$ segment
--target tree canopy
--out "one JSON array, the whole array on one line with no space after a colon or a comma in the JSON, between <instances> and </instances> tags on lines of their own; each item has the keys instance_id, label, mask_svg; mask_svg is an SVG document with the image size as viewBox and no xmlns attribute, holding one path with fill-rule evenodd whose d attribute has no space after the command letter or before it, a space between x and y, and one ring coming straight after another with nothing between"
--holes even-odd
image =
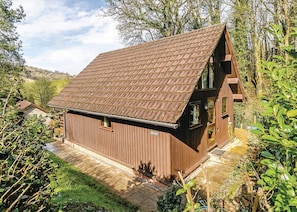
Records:
<instances>
[{"instance_id":1,"label":"tree canopy","mask_svg":"<svg viewBox=\"0 0 297 212\"><path fill-rule=\"evenodd\" d=\"M220 1L216 0L207 1L203 0L198 1L196 0L124 0L120 1L116 0L105 0L109 8L103 11L105 15L114 17L118 22L118 30L124 42L128 44L134 44L170 36L194 29L200 28L210 21L212 24L220 22ZM210 20L205 14L209 12L210 16Z\"/></svg>"},{"instance_id":2,"label":"tree canopy","mask_svg":"<svg viewBox=\"0 0 297 212\"><path fill-rule=\"evenodd\" d=\"M41 77L32 83L29 89L30 94L33 95L33 99L36 100L36 103L43 108L47 108L47 104L53 97L56 93L56 88L49 79L45 77Z\"/></svg>"},{"instance_id":3,"label":"tree canopy","mask_svg":"<svg viewBox=\"0 0 297 212\"><path fill-rule=\"evenodd\" d=\"M21 48L21 42L17 33L15 24L21 21L25 17L22 6L15 9L11 9L12 4L12 0L1 0L0 3L0 80L2 85L0 89L0 98L6 98L8 94L15 93L19 85L20 77L20 73L22 72L23 68L24 61L20 52ZM13 86L16 89L12 89Z\"/></svg>"}]
</instances>

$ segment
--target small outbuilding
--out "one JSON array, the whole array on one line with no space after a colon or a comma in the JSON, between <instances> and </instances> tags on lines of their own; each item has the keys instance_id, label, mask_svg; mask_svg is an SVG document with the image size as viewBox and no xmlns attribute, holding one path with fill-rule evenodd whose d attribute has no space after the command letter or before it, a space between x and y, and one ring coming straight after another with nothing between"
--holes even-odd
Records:
<instances>
[{"instance_id":1,"label":"small outbuilding","mask_svg":"<svg viewBox=\"0 0 297 212\"><path fill-rule=\"evenodd\" d=\"M26 100L21 100L16 103L18 108L21 112L23 112L25 118L27 118L31 116L35 116L40 118L42 119L44 124L49 125L51 124L51 119L46 111L38 106L34 104L33 103Z\"/></svg>"},{"instance_id":2,"label":"small outbuilding","mask_svg":"<svg viewBox=\"0 0 297 212\"><path fill-rule=\"evenodd\" d=\"M225 23L208 27L146 43L109 52L100 54L72 81L56 96L48 103L50 107L65 109L64 120L65 141L105 157L132 169L148 173L162 179L169 179L175 176L179 170L186 176L199 166L208 156L208 152L215 147L223 147L229 140L229 132L233 130L233 102L244 100L244 92L229 34Z\"/></svg>"}]
</instances>

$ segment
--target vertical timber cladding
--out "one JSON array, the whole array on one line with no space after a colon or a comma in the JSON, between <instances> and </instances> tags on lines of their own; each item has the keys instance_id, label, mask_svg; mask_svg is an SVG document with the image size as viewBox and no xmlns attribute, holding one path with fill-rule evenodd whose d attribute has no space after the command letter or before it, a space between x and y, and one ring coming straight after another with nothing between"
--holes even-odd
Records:
<instances>
[{"instance_id":1,"label":"vertical timber cladding","mask_svg":"<svg viewBox=\"0 0 297 212\"><path fill-rule=\"evenodd\" d=\"M229 136L228 132L229 122L230 122L232 126L231 127L233 131L233 128L233 99L233 95L231 89L228 84L227 79L227 77L225 77L224 81L220 90L216 106L216 118L217 122L216 129L216 141L218 145L218 147L221 147L225 145L229 140ZM223 98L227 98L225 103L224 102ZM226 109L224 105L226 102ZM226 110L225 112L223 111Z\"/></svg>"},{"instance_id":2,"label":"vertical timber cladding","mask_svg":"<svg viewBox=\"0 0 297 212\"><path fill-rule=\"evenodd\" d=\"M127 166L137 169L142 162L146 164L151 163L151 167L155 169L155 174L159 177L169 177L171 174L170 151L170 137L169 133L164 132L133 125L120 123L112 121L112 130L103 129L100 125L100 118L85 116L81 114L67 113L66 117L67 127L67 139L72 142L90 150L108 157Z\"/></svg>"},{"instance_id":3,"label":"vertical timber cladding","mask_svg":"<svg viewBox=\"0 0 297 212\"><path fill-rule=\"evenodd\" d=\"M180 127L176 130L172 131L171 140L171 165L172 171L171 169L172 174L177 176L177 171L182 171L184 176L186 176L192 172L196 168L207 158L207 135L208 134L204 133L206 124L203 124L195 129L189 130L189 122L188 117L189 109L187 109L180 120Z\"/></svg>"}]
</instances>

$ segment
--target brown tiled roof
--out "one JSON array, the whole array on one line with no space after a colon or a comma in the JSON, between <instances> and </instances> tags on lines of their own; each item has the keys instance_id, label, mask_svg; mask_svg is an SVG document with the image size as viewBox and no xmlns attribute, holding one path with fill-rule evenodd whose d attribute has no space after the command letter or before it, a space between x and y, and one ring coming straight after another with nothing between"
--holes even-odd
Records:
<instances>
[{"instance_id":1,"label":"brown tiled roof","mask_svg":"<svg viewBox=\"0 0 297 212\"><path fill-rule=\"evenodd\" d=\"M156 41L145 43L130 47L100 54L58 95L49 102L49 106L84 111L99 113L159 122L170 123L176 123L181 116L187 104L203 70L209 58L213 52L225 28L225 24L220 24L178 35L165 38Z\"/></svg>"},{"instance_id":2,"label":"brown tiled roof","mask_svg":"<svg viewBox=\"0 0 297 212\"><path fill-rule=\"evenodd\" d=\"M16 103L18 107L20 110L24 110L30 106L32 105L32 103L26 100L21 100Z\"/></svg>"},{"instance_id":3,"label":"brown tiled roof","mask_svg":"<svg viewBox=\"0 0 297 212\"><path fill-rule=\"evenodd\" d=\"M26 100L21 100L16 103L16 104L19 109L19 110L23 111L28 109L31 108L36 108L44 112L46 112L45 110L38 106Z\"/></svg>"}]
</instances>

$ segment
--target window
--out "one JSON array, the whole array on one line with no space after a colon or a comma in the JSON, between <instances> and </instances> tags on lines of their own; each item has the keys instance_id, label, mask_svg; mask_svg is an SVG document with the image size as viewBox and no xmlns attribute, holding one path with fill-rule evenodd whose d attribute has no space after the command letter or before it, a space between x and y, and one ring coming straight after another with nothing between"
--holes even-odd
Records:
<instances>
[{"instance_id":1,"label":"window","mask_svg":"<svg viewBox=\"0 0 297 212\"><path fill-rule=\"evenodd\" d=\"M215 122L215 97L208 97L207 100L207 104L208 120L208 124L211 124Z\"/></svg>"},{"instance_id":2,"label":"window","mask_svg":"<svg viewBox=\"0 0 297 212\"><path fill-rule=\"evenodd\" d=\"M103 117L103 120L101 122L101 126L104 127L110 128L111 126L111 122L108 117Z\"/></svg>"},{"instance_id":3,"label":"window","mask_svg":"<svg viewBox=\"0 0 297 212\"><path fill-rule=\"evenodd\" d=\"M213 61L213 56L212 56L209 61L204 70L202 73L201 79L200 82L200 86L198 86L202 89L207 89L214 88L214 79L215 77Z\"/></svg>"},{"instance_id":4,"label":"window","mask_svg":"<svg viewBox=\"0 0 297 212\"><path fill-rule=\"evenodd\" d=\"M201 121L200 112L201 102L199 101L195 102L192 102L189 104L190 108L189 126L191 128L197 127L197 126L201 125Z\"/></svg>"},{"instance_id":5,"label":"window","mask_svg":"<svg viewBox=\"0 0 297 212\"><path fill-rule=\"evenodd\" d=\"M223 117L225 114L226 116L228 112L227 111L227 104L228 100L227 102L228 98L227 97L223 97L222 100L222 113Z\"/></svg>"}]
</instances>

